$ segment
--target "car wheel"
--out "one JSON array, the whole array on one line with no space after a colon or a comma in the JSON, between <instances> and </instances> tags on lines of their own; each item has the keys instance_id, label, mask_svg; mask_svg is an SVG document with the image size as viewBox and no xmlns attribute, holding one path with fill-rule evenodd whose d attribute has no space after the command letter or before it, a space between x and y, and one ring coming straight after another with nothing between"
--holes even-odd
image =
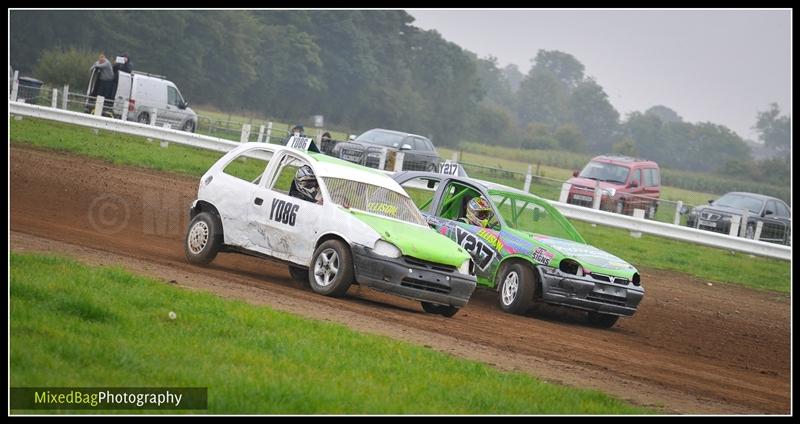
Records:
<instances>
[{"instance_id":1,"label":"car wheel","mask_svg":"<svg viewBox=\"0 0 800 424\"><path fill-rule=\"evenodd\" d=\"M622 201L618 201L616 207L616 213L621 214L623 214L624 208L624 202Z\"/></svg>"},{"instance_id":2,"label":"car wheel","mask_svg":"<svg viewBox=\"0 0 800 424\"><path fill-rule=\"evenodd\" d=\"M140 114L139 115L137 120L139 123L148 124L150 123L150 118L148 113L146 112L144 112Z\"/></svg>"},{"instance_id":3,"label":"car wheel","mask_svg":"<svg viewBox=\"0 0 800 424\"><path fill-rule=\"evenodd\" d=\"M535 290L535 284L533 272L529 266L519 262L506 263L498 275L499 291L499 300L500 306L503 311L515 314L521 314L527 311L534 296Z\"/></svg>"},{"instance_id":4,"label":"car wheel","mask_svg":"<svg viewBox=\"0 0 800 424\"><path fill-rule=\"evenodd\" d=\"M438 314L449 318L453 316L458 312L459 308L451 306L447 306L443 305L435 304L428 302L421 302L423 310L428 313L433 314Z\"/></svg>"},{"instance_id":5,"label":"car wheel","mask_svg":"<svg viewBox=\"0 0 800 424\"><path fill-rule=\"evenodd\" d=\"M288 267L290 275L292 279L305 285L309 284L309 276L308 269L292 265L289 265Z\"/></svg>"},{"instance_id":6,"label":"car wheel","mask_svg":"<svg viewBox=\"0 0 800 424\"><path fill-rule=\"evenodd\" d=\"M600 313L592 311L587 313L587 322L591 325L596 327L605 328L609 328L613 327L619 318L619 316Z\"/></svg>"},{"instance_id":7,"label":"car wheel","mask_svg":"<svg viewBox=\"0 0 800 424\"><path fill-rule=\"evenodd\" d=\"M215 216L207 212L202 212L194 217L191 222L187 231L184 244L186 259L191 263L199 265L205 265L211 262L215 258L219 251L222 243L222 230L221 225Z\"/></svg>"},{"instance_id":8,"label":"car wheel","mask_svg":"<svg viewBox=\"0 0 800 424\"><path fill-rule=\"evenodd\" d=\"M195 129L195 125L193 121L189 120L183 126L183 131L194 133Z\"/></svg>"},{"instance_id":9,"label":"car wheel","mask_svg":"<svg viewBox=\"0 0 800 424\"><path fill-rule=\"evenodd\" d=\"M354 278L354 274L352 262L352 257L348 246L343 242L339 240L328 240L320 245L315 251L313 257L308 273L308 278L312 288L316 292L323 295L334 297L341 297L346 293Z\"/></svg>"}]
</instances>

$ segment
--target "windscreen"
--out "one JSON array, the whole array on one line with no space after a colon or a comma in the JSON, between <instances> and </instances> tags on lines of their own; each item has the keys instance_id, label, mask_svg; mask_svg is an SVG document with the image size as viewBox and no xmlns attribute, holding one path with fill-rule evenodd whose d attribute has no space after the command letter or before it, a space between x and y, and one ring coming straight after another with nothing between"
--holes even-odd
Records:
<instances>
[{"instance_id":1,"label":"windscreen","mask_svg":"<svg viewBox=\"0 0 800 424\"><path fill-rule=\"evenodd\" d=\"M731 193L725 195L713 202L715 205L741 209L747 209L753 213L760 213L762 204L762 200L736 194L729 194Z\"/></svg>"},{"instance_id":2,"label":"windscreen","mask_svg":"<svg viewBox=\"0 0 800 424\"><path fill-rule=\"evenodd\" d=\"M333 202L346 208L356 209L382 216L420 225L427 226L426 221L410 198L394 191L381 187L356 181L330 177L324 177L323 179Z\"/></svg>"},{"instance_id":3,"label":"windscreen","mask_svg":"<svg viewBox=\"0 0 800 424\"><path fill-rule=\"evenodd\" d=\"M609 163L590 161L583 169L579 175L579 177L602 181L618 183L625 183L627 179L630 168Z\"/></svg>"}]
</instances>

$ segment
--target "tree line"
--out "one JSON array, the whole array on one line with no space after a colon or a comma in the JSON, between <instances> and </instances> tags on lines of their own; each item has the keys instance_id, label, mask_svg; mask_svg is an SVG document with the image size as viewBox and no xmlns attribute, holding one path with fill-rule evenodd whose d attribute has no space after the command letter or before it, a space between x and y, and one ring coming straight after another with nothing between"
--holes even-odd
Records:
<instances>
[{"instance_id":1,"label":"tree line","mask_svg":"<svg viewBox=\"0 0 800 424\"><path fill-rule=\"evenodd\" d=\"M127 51L135 69L168 76L192 103L209 104L226 111L246 110L298 122L308 121L310 115L324 115L327 123L356 130L381 127L428 135L438 146L454 146L463 141L530 149L561 149L586 153L615 153L644 156L671 168L742 175L763 181L788 180L788 159L762 163L752 160L748 146L737 134L720 124L684 122L676 112L662 105L621 117L598 82L587 75L585 67L577 58L565 52L539 50L526 74L513 65L500 67L494 57L482 58L442 38L438 32L418 29L409 14L400 10L186 11L45 11L23 10L10 12L10 48L11 66L51 83L85 87L88 71L100 50L112 57ZM764 142L779 153L789 151L789 118L781 115L775 104L758 115L756 128Z\"/></svg>"}]
</instances>

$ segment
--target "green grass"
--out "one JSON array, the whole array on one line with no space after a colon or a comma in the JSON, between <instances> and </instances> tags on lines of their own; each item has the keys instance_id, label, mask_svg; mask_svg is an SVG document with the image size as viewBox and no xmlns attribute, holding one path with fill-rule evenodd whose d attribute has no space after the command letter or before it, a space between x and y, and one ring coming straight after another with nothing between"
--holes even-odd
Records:
<instances>
[{"instance_id":1,"label":"green grass","mask_svg":"<svg viewBox=\"0 0 800 424\"><path fill-rule=\"evenodd\" d=\"M11 253L11 387L117 386L122 387L208 387L209 405L208 413L320 414L325 413L409 414L413 413L562 414L616 414L649 413L644 409L630 406L599 392L552 385L520 373L501 372L481 363L459 359L432 350L383 337L358 333L340 325L314 321L266 308L173 287L114 268L89 267L60 257ZM176 311L177 320L168 319L169 311Z\"/></svg>"},{"instance_id":2,"label":"green grass","mask_svg":"<svg viewBox=\"0 0 800 424\"><path fill-rule=\"evenodd\" d=\"M734 283L757 288L767 288L786 293L790 286L790 262L758 257L752 258L744 254L731 255L728 251L680 242L654 236L645 235L642 239L633 239L624 231L600 226L584 228L577 221L573 221L588 241L638 266L682 271L697 277L714 281ZM90 129L36 119L26 118L20 121L10 120L11 144L16 145L33 146L75 153L109 161L115 164L130 165L200 177L222 154L214 152L171 144L166 148L160 148L158 142L147 142L143 138L102 131L96 136ZM521 188L523 181L492 178L480 175L478 177ZM247 168L241 173L249 176L253 166L264 166L258 162L249 160L240 165ZM531 191L544 197L541 193L546 184L534 182ZM648 246L643 255L639 250L644 245ZM669 214L660 208L659 214Z\"/></svg>"}]
</instances>

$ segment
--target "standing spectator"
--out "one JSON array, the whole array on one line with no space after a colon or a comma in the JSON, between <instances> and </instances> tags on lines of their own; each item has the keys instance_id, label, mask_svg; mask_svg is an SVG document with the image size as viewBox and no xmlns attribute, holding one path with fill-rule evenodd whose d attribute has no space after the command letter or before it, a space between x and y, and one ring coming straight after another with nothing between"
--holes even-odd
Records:
<instances>
[{"instance_id":1,"label":"standing spectator","mask_svg":"<svg viewBox=\"0 0 800 424\"><path fill-rule=\"evenodd\" d=\"M96 94L108 98L114 94L110 93L114 78L114 71L112 66L103 53L101 53L98 60L90 69L92 72L96 67L99 71L99 73Z\"/></svg>"},{"instance_id":2,"label":"standing spectator","mask_svg":"<svg viewBox=\"0 0 800 424\"><path fill-rule=\"evenodd\" d=\"M133 71L133 67L131 62L127 53L124 53L119 56L125 59L123 63L116 63L113 65L115 70L124 71L122 72L130 73Z\"/></svg>"}]
</instances>

